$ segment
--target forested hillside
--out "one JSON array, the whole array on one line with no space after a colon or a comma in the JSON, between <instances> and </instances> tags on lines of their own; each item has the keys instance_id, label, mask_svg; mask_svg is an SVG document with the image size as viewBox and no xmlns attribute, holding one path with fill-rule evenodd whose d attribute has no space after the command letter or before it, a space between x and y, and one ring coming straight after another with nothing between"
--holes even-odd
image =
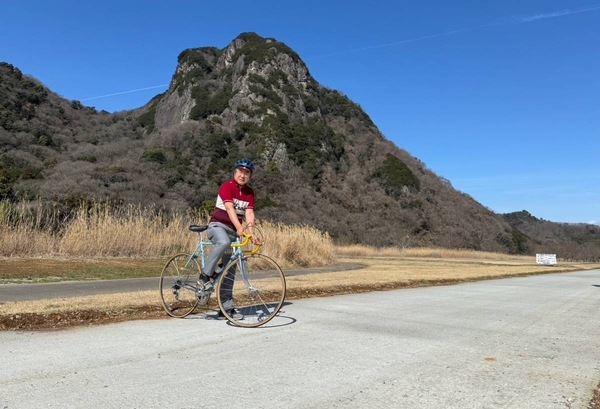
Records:
<instances>
[{"instance_id":1,"label":"forested hillside","mask_svg":"<svg viewBox=\"0 0 600 409\"><path fill-rule=\"evenodd\" d=\"M522 211L504 214L503 217L512 227L533 239L531 245L537 252L548 253L557 253L563 258L569 260L600 260L600 226L589 224L578 224L560 223L552 222L537 218L524 210Z\"/></svg>"},{"instance_id":2,"label":"forested hillside","mask_svg":"<svg viewBox=\"0 0 600 409\"><path fill-rule=\"evenodd\" d=\"M257 214L261 219L314 226L329 233L337 242L381 245L438 246L508 252L531 253L540 242L469 197L453 188L450 182L434 174L420 161L385 138L359 105L340 93L317 83L300 57L283 43L244 32L223 49L208 47L183 50L168 90L138 109L111 114L65 100L6 62L0 65L0 199L15 201L40 199L61 208L69 208L83 201L137 203L170 211L213 207L218 185L231 175L232 165L238 157L250 157L258 164L252 184L258 194Z\"/></svg>"}]
</instances>

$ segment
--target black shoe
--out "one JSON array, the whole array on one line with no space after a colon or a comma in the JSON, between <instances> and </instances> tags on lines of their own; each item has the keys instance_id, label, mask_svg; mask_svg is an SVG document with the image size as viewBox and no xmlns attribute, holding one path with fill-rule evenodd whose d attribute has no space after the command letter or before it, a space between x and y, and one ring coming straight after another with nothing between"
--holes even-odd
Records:
<instances>
[{"instance_id":1,"label":"black shoe","mask_svg":"<svg viewBox=\"0 0 600 409\"><path fill-rule=\"evenodd\" d=\"M213 288L213 284L208 276L204 274L201 274L197 283L199 287L203 289L204 290L212 290Z\"/></svg>"},{"instance_id":2,"label":"black shoe","mask_svg":"<svg viewBox=\"0 0 600 409\"><path fill-rule=\"evenodd\" d=\"M243 315L236 310L234 309L229 309L231 310L227 310L227 315L231 318L235 320L241 320L245 317ZM218 315L219 318L225 318L225 316L221 310L219 310Z\"/></svg>"}]
</instances>

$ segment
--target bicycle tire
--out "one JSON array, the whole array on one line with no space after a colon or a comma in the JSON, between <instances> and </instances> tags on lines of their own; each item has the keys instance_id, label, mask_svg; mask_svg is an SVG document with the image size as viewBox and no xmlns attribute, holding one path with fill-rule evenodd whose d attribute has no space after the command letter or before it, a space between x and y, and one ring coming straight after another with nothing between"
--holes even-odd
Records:
<instances>
[{"instance_id":1,"label":"bicycle tire","mask_svg":"<svg viewBox=\"0 0 600 409\"><path fill-rule=\"evenodd\" d=\"M162 270L159 287L163 307L169 316L178 318L182 318L190 314L195 308L198 302L196 295L196 284L200 270L199 262L195 259L190 259L191 254L181 253L170 258L167 262Z\"/></svg>"},{"instance_id":2,"label":"bicycle tire","mask_svg":"<svg viewBox=\"0 0 600 409\"><path fill-rule=\"evenodd\" d=\"M261 254L243 256L228 266L219 279L217 287L217 298L219 307L226 319L236 326L245 327L257 327L265 324L276 316L284 303L286 292L286 283L284 273L274 260ZM242 268L246 268L246 275L242 275ZM236 314L230 312L235 307Z\"/></svg>"}]
</instances>

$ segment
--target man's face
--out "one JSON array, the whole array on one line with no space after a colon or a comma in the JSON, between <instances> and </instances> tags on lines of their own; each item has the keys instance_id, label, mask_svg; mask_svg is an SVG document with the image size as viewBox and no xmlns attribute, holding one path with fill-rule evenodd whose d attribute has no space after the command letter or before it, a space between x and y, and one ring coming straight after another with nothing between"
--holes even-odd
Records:
<instances>
[{"instance_id":1,"label":"man's face","mask_svg":"<svg viewBox=\"0 0 600 409\"><path fill-rule=\"evenodd\" d=\"M252 172L248 169L244 167L237 167L235 170L234 175L234 179L238 185L244 185L248 183L251 177Z\"/></svg>"}]
</instances>

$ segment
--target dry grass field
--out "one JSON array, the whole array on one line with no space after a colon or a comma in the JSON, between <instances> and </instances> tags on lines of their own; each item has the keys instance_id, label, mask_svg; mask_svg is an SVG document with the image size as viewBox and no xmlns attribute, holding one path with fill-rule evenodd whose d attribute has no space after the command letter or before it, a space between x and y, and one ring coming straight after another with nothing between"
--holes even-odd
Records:
<instances>
[{"instance_id":1,"label":"dry grass field","mask_svg":"<svg viewBox=\"0 0 600 409\"><path fill-rule=\"evenodd\" d=\"M287 300L311 297L422 286L443 285L469 281L534 274L542 274L600 268L600 264L578 263L560 263L555 267L536 265L533 257L515 256L435 249L373 249L362 247L337 247L338 262L358 264L361 268L344 271L329 271L325 266L320 273L293 275L287 277ZM119 294L72 297L45 300L12 302L0 304L0 329L56 329L79 325L90 325L127 320L166 317L162 309L158 290ZM30 280L35 271L43 271L46 276L56 278L72 272L67 266L71 265L81 272L89 272L88 277L83 273L75 275L75 279L89 279L103 269L110 271L124 271L123 276L135 276L135 271L146 271L140 276L157 276L157 282L163 260L131 259L77 260L59 259L24 259L8 258L0 260L0 277L13 276L13 281L24 273Z\"/></svg>"}]
</instances>

